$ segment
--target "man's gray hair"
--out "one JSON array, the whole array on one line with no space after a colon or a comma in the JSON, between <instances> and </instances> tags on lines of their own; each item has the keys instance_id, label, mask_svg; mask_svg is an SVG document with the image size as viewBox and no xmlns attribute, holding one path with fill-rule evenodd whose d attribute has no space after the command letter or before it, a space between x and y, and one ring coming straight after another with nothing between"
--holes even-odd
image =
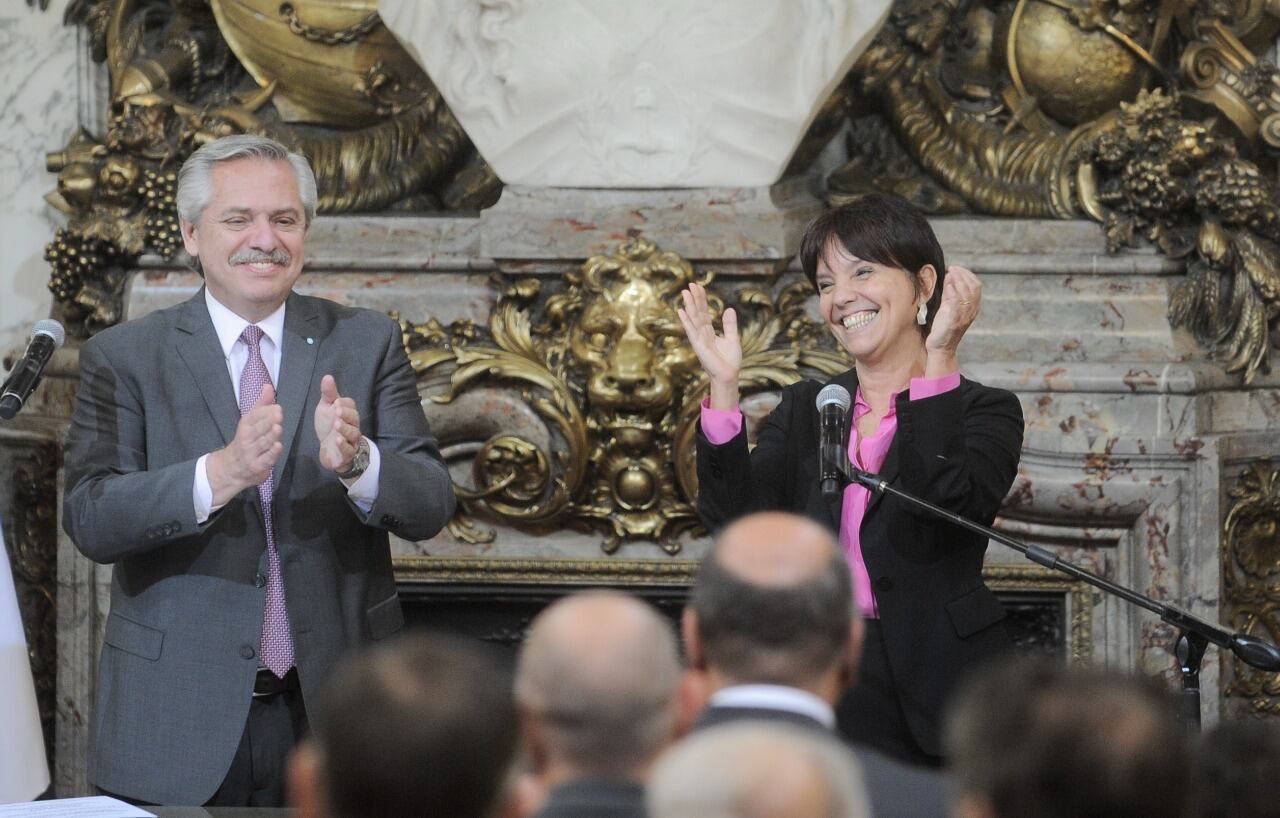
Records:
<instances>
[{"instance_id":1,"label":"man's gray hair","mask_svg":"<svg viewBox=\"0 0 1280 818\"><path fill-rule=\"evenodd\" d=\"M318 198L317 186L314 173L307 159L273 139L255 134L241 134L223 137L206 144L191 154L179 171L176 199L177 210L181 219L192 224L196 223L213 197L212 172L217 164L243 159L254 159L289 162L294 172L308 227L315 216Z\"/></svg>"},{"instance_id":2,"label":"man's gray hair","mask_svg":"<svg viewBox=\"0 0 1280 818\"><path fill-rule=\"evenodd\" d=\"M860 765L852 753L832 736L787 724L745 720L695 732L657 759L647 790L648 814L653 818L867 818L872 815Z\"/></svg>"},{"instance_id":3,"label":"man's gray hair","mask_svg":"<svg viewBox=\"0 0 1280 818\"><path fill-rule=\"evenodd\" d=\"M515 682L515 697L519 706L538 721L552 750L581 770L620 774L650 761L673 738L677 716L676 700L682 674L673 627L644 602L613 592L597 591L578 594L560 601L557 606L615 600L619 610L631 609L625 630L603 644L596 633L593 641L574 640L562 628L550 628L536 620L519 656Z\"/></svg>"}]
</instances>

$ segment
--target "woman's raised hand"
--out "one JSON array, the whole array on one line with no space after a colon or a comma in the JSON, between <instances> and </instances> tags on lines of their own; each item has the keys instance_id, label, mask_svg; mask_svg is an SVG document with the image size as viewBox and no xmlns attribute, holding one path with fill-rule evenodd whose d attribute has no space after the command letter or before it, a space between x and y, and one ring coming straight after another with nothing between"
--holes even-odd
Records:
<instances>
[{"instance_id":1,"label":"woman's raised hand","mask_svg":"<svg viewBox=\"0 0 1280 818\"><path fill-rule=\"evenodd\" d=\"M684 306L677 311L685 332L693 349L711 382L711 408L726 411L736 410L738 406L738 377L741 366L742 354L735 310L727 308L722 315L724 334L718 336L713 325L705 288L692 282L681 294Z\"/></svg>"},{"instance_id":2,"label":"woman's raised hand","mask_svg":"<svg viewBox=\"0 0 1280 818\"><path fill-rule=\"evenodd\" d=\"M962 338L979 313L981 302L981 283L972 271L958 266L949 266L944 281L942 299L935 315L925 344L928 357L927 374L933 377L958 370L956 353Z\"/></svg>"}]
</instances>

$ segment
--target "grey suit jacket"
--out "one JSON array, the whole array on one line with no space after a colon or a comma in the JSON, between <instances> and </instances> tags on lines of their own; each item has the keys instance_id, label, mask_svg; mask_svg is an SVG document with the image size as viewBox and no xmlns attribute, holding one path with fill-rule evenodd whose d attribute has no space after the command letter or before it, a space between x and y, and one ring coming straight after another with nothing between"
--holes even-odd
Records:
<instances>
[{"instance_id":1,"label":"grey suit jacket","mask_svg":"<svg viewBox=\"0 0 1280 818\"><path fill-rule=\"evenodd\" d=\"M232 441L240 417L227 367L201 291L192 300L101 332L80 350L81 382L66 451L65 529L86 557L115 566L91 732L89 778L104 790L159 804L200 804L212 796L226 774L245 726L258 660L267 568L262 510L256 489L248 489L197 525L192 494L196 460ZM284 409L284 452L275 466L273 517L304 702L310 698L342 651L393 634L404 625L392 570L387 531L411 540L431 538L455 511L451 481L425 419L398 325L384 315L292 293L287 303L277 401ZM377 500L367 516L351 503L339 478L320 467L313 415L323 374L334 374L340 392L356 401L364 434L378 444L381 460Z\"/></svg>"},{"instance_id":2,"label":"grey suit jacket","mask_svg":"<svg viewBox=\"0 0 1280 818\"><path fill-rule=\"evenodd\" d=\"M546 801L533 818L645 818L644 787L639 781L603 776L587 776L565 782L551 791Z\"/></svg>"},{"instance_id":3,"label":"grey suit jacket","mask_svg":"<svg viewBox=\"0 0 1280 818\"><path fill-rule=\"evenodd\" d=\"M930 769L907 765L862 745L853 744L849 747L858 760L875 816L892 816L896 818L947 818L950 795L947 779L940 773ZM743 707L709 706L701 713L692 729L699 730L725 724L751 720L790 724L836 736L835 732L810 716L792 711L763 707Z\"/></svg>"}]
</instances>

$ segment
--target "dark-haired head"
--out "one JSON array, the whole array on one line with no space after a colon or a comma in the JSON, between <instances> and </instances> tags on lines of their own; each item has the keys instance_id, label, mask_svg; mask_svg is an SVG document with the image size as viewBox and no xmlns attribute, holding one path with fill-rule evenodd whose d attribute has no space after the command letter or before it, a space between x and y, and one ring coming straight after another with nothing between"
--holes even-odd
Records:
<instances>
[{"instance_id":1,"label":"dark-haired head","mask_svg":"<svg viewBox=\"0 0 1280 818\"><path fill-rule=\"evenodd\" d=\"M936 282L927 304L927 322L919 329L926 336L942 297L946 268L943 252L932 229L923 213L903 198L886 193L874 192L828 210L811 221L803 233L799 255L802 268L811 285L817 290L816 276L819 264L828 253L835 251L866 261L902 269L910 276L918 293L921 287L919 272L929 265L936 271Z\"/></svg>"}]
</instances>

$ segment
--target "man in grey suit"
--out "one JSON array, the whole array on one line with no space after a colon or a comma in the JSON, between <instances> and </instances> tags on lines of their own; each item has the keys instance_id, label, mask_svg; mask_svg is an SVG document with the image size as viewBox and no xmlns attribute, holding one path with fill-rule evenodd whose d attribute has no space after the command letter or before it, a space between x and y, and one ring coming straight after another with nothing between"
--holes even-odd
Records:
<instances>
[{"instance_id":1,"label":"man in grey suit","mask_svg":"<svg viewBox=\"0 0 1280 818\"><path fill-rule=\"evenodd\" d=\"M344 649L399 632L403 623L388 547L388 531L410 540L430 538L447 523L455 502L448 473L426 423L398 326L388 317L291 292L302 268L304 236L316 210L316 181L306 160L267 138L235 135L209 143L193 154L181 170L177 197L184 242L205 277L205 287L187 302L101 332L80 350L81 382L67 446L64 527L86 557L115 566L91 732L89 777L99 789L147 804L282 805L284 757L306 728L305 705Z\"/></svg>"},{"instance_id":2,"label":"man in grey suit","mask_svg":"<svg viewBox=\"0 0 1280 818\"><path fill-rule=\"evenodd\" d=\"M534 621L519 658L515 684L515 694L527 748L538 784L548 794L534 818L644 818L644 783L654 758L677 737L681 671L674 630L654 609L638 599L617 592L597 591L571 595L549 606Z\"/></svg>"},{"instance_id":3,"label":"man in grey suit","mask_svg":"<svg viewBox=\"0 0 1280 818\"><path fill-rule=\"evenodd\" d=\"M848 563L830 532L810 519L785 512L764 512L743 517L722 530L701 566L681 623L689 663L709 701L694 726L695 731L740 720L780 722L835 735L835 703L855 677L864 628L855 606ZM946 817L946 794L942 777L932 770L910 767L870 749L853 746L876 815Z\"/></svg>"}]
</instances>

